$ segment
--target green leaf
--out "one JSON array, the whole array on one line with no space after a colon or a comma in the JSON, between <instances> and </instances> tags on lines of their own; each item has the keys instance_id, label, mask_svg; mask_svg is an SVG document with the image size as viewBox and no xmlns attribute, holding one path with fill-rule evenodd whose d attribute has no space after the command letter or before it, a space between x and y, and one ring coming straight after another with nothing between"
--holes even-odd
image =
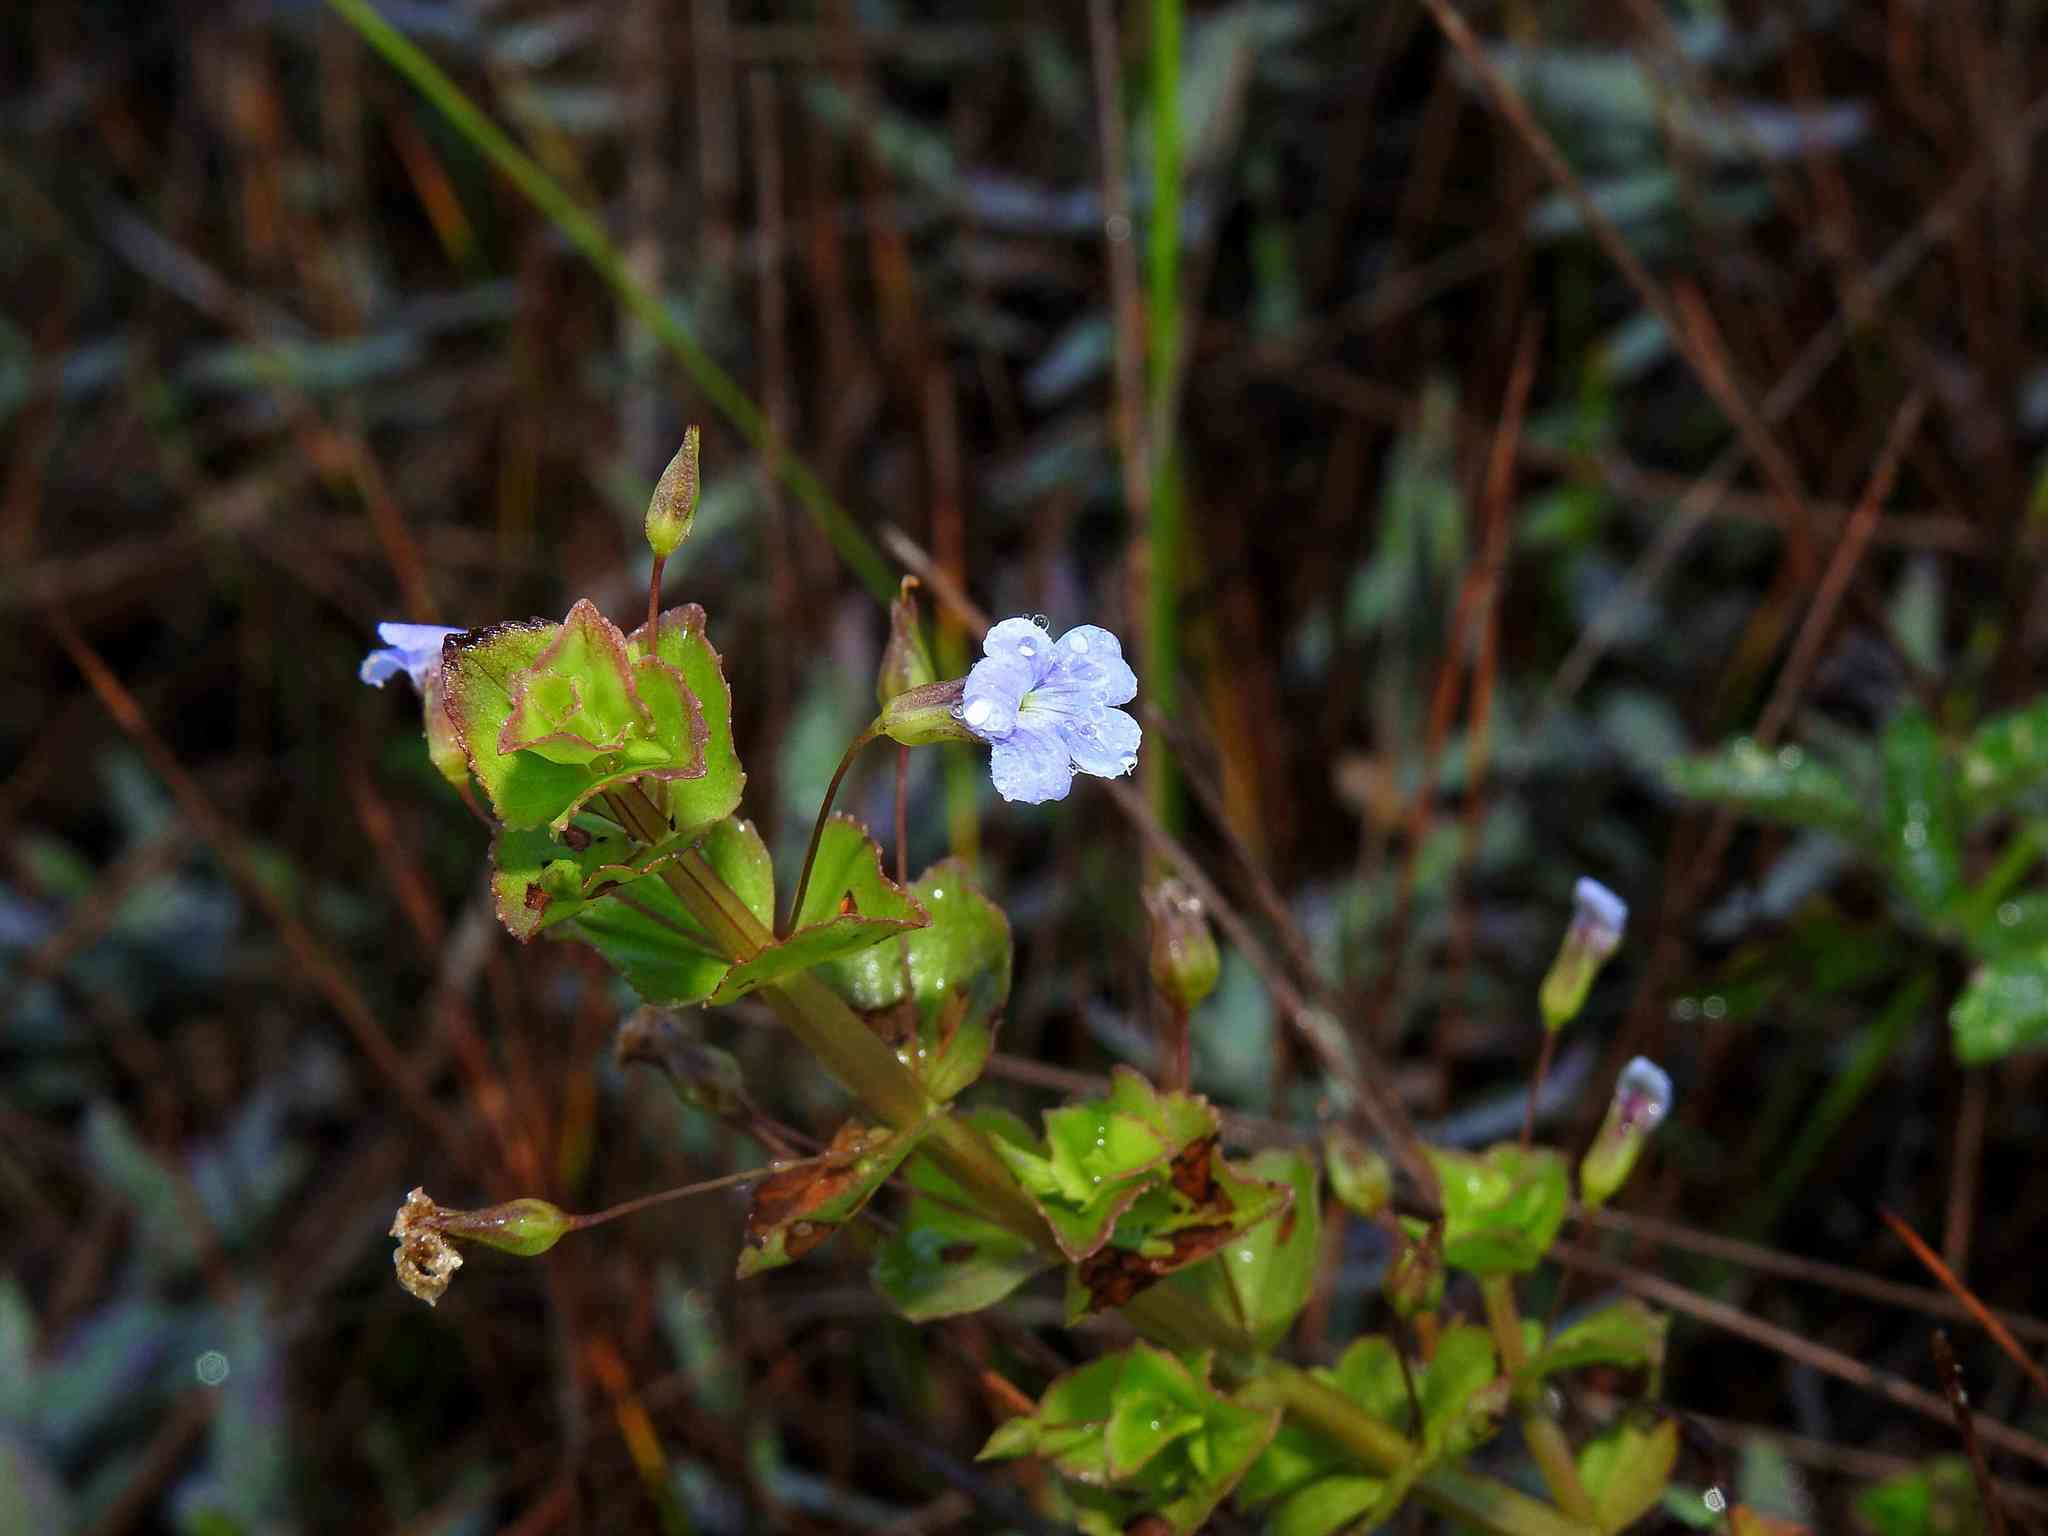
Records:
<instances>
[{"instance_id":1,"label":"green leaf","mask_svg":"<svg viewBox=\"0 0 2048 1536\"><path fill-rule=\"evenodd\" d=\"M710 998L731 966L729 960L691 916L659 875L650 875L590 902L570 918L563 931L592 943L647 1002L660 1006L685 1006ZM729 818L708 830L694 846L764 925L772 920L772 871L767 850L751 823ZM680 850L665 842L670 857Z\"/></svg>"},{"instance_id":2,"label":"green leaf","mask_svg":"<svg viewBox=\"0 0 2048 1536\"><path fill-rule=\"evenodd\" d=\"M721 821L738 809L746 777L734 747L731 725L731 693L718 655L708 640L705 611L695 603L664 611L657 619L654 655L679 674L698 704L704 727L702 775L663 781L656 799L674 833L685 836ZM626 641L628 654L636 660L647 654L647 629L643 623Z\"/></svg>"},{"instance_id":3,"label":"green leaf","mask_svg":"<svg viewBox=\"0 0 2048 1536\"><path fill-rule=\"evenodd\" d=\"M2048 1043L2048 948L1988 963L1977 970L1949 1012L1956 1059L1966 1066L1979 1065Z\"/></svg>"},{"instance_id":4,"label":"green leaf","mask_svg":"<svg viewBox=\"0 0 2048 1536\"><path fill-rule=\"evenodd\" d=\"M1566 1164L1556 1152L1546 1148L1524 1149L1507 1142L1478 1155L1433 1148L1427 1149L1444 1191L1443 1263L1479 1275L1526 1272L1543 1258L1560 1227L1570 1199Z\"/></svg>"},{"instance_id":5,"label":"green leaf","mask_svg":"<svg viewBox=\"0 0 2048 1536\"><path fill-rule=\"evenodd\" d=\"M1661 1370L1669 1319L1631 1296L1603 1307L1557 1333L1531 1357L1523 1374L1524 1381L1537 1381L1553 1374L1597 1364L1618 1366L1627 1369Z\"/></svg>"},{"instance_id":6,"label":"green leaf","mask_svg":"<svg viewBox=\"0 0 2048 1536\"><path fill-rule=\"evenodd\" d=\"M1492 1436L1508 1402L1508 1383L1499 1375L1494 1340L1485 1328L1455 1325L1441 1333L1435 1354L1422 1370L1418 1389L1423 1415L1421 1438L1431 1455L1460 1456Z\"/></svg>"},{"instance_id":7,"label":"green leaf","mask_svg":"<svg viewBox=\"0 0 2048 1536\"><path fill-rule=\"evenodd\" d=\"M2022 708L1993 718L1980 725L1965 744L1961 758L1961 793L1971 815L1982 815L2008 806L2048 780L2048 693Z\"/></svg>"},{"instance_id":8,"label":"green leaf","mask_svg":"<svg viewBox=\"0 0 2048 1536\"><path fill-rule=\"evenodd\" d=\"M1266 1526L1267 1536L1327 1536L1360 1523L1360 1529L1369 1530L1392 1514L1407 1487L1388 1479L1352 1474L1341 1474L1321 1479L1288 1496L1271 1515Z\"/></svg>"},{"instance_id":9,"label":"green leaf","mask_svg":"<svg viewBox=\"0 0 2048 1536\"><path fill-rule=\"evenodd\" d=\"M683 673L657 656L630 657L623 635L591 603L582 599L559 626L538 620L496 626L457 638L443 667L446 707L470 765L503 824L512 828L550 827L559 833L582 804L605 789L643 780L661 783L704 777L708 731L702 708Z\"/></svg>"},{"instance_id":10,"label":"green leaf","mask_svg":"<svg viewBox=\"0 0 2048 1536\"><path fill-rule=\"evenodd\" d=\"M2012 959L2048 949L2048 891L2029 891L2001 901L1988 914L1969 924L1967 936L1971 948L1977 955L1990 960Z\"/></svg>"},{"instance_id":11,"label":"green leaf","mask_svg":"<svg viewBox=\"0 0 2048 1536\"><path fill-rule=\"evenodd\" d=\"M982 1460L1033 1454L1048 1459L1065 1475L1089 1486L1074 1493L1096 1518L1083 1520L1084 1530L1126 1531L1140 1514L1149 1514L1178 1536L1198 1531L1272 1440L1281 1420L1278 1407L1253 1407L1220 1395L1210 1383L1208 1355L1180 1358L1142 1343L1064 1375L1050 1386L1033 1415L1004 1424L981 1451Z\"/></svg>"},{"instance_id":12,"label":"green leaf","mask_svg":"<svg viewBox=\"0 0 2048 1536\"><path fill-rule=\"evenodd\" d=\"M1713 752L1675 761L1666 766L1666 779L1677 792L1692 798L1714 800L1761 819L1822 828L1854 841L1868 842L1874 833L1857 792L1838 771L1817 761L1802 747L1788 746L1772 751L1743 736Z\"/></svg>"},{"instance_id":13,"label":"green leaf","mask_svg":"<svg viewBox=\"0 0 2048 1536\"><path fill-rule=\"evenodd\" d=\"M1884 772L1883 845L1885 861L1900 891L1925 918L1937 919L1949 912L1960 882L1960 818L1955 778L1932 720L1919 706L1909 706L1893 716L1880 743Z\"/></svg>"},{"instance_id":14,"label":"green leaf","mask_svg":"<svg viewBox=\"0 0 2048 1536\"><path fill-rule=\"evenodd\" d=\"M1284 1214L1252 1227L1217 1254L1176 1274L1174 1281L1199 1304L1228 1319L1263 1352L1271 1350L1285 1334L1311 1292L1321 1245L1321 1208L1318 1173L1313 1158L1289 1149L1266 1149L1251 1159L1246 1169L1254 1178L1293 1189L1293 1202Z\"/></svg>"},{"instance_id":15,"label":"green leaf","mask_svg":"<svg viewBox=\"0 0 2048 1536\"><path fill-rule=\"evenodd\" d=\"M1968 1459L1958 1454L1935 1457L1858 1493L1855 1502L1856 1514L1874 1536L1979 1536L1985 1525Z\"/></svg>"},{"instance_id":16,"label":"green leaf","mask_svg":"<svg viewBox=\"0 0 2048 1536\"><path fill-rule=\"evenodd\" d=\"M694 838L673 838L651 848L636 843L612 822L589 812L580 812L558 837L541 828L501 828L493 840L491 886L500 921L522 942L576 915L599 896L634 884L686 850Z\"/></svg>"},{"instance_id":17,"label":"green leaf","mask_svg":"<svg viewBox=\"0 0 2048 1536\"><path fill-rule=\"evenodd\" d=\"M773 1174L755 1186L737 1271L739 1280L789 1263L821 1245L863 1209L872 1196L918 1145L935 1122L935 1117L908 1131L864 1127L851 1122L841 1127L823 1157Z\"/></svg>"},{"instance_id":18,"label":"green leaf","mask_svg":"<svg viewBox=\"0 0 2048 1536\"><path fill-rule=\"evenodd\" d=\"M1603 1530L1621 1533L1661 1503L1678 1452L1677 1421L1665 1419L1647 1427L1626 1419L1587 1443L1578 1454L1581 1481L1592 1498Z\"/></svg>"},{"instance_id":19,"label":"green leaf","mask_svg":"<svg viewBox=\"0 0 2048 1536\"><path fill-rule=\"evenodd\" d=\"M877 1288L906 1318L916 1322L977 1311L999 1301L1052 1263L1032 1242L975 1213L973 1197L926 1156L911 1160L903 1177L913 1193L899 1229L878 1254L872 1274ZM986 1126L984 1117L972 1117L970 1123Z\"/></svg>"},{"instance_id":20,"label":"green leaf","mask_svg":"<svg viewBox=\"0 0 2048 1536\"><path fill-rule=\"evenodd\" d=\"M1084 1259L1107 1242L1118 1218L1145 1190L1146 1176L1162 1164L1168 1151L1158 1134L1137 1118L1111 1111L1104 1102L1089 1102L1046 1111L1044 1151L998 1138L995 1149L1047 1217L1057 1242L1070 1259Z\"/></svg>"},{"instance_id":21,"label":"green leaf","mask_svg":"<svg viewBox=\"0 0 2048 1536\"><path fill-rule=\"evenodd\" d=\"M1005 913L973 884L963 863L951 858L929 868L912 886L910 896L929 915L930 923L890 942L828 963L819 974L906 1056L930 1099L948 1101L978 1078L992 1049L998 1018L1009 996L1013 946Z\"/></svg>"},{"instance_id":22,"label":"green leaf","mask_svg":"<svg viewBox=\"0 0 2048 1536\"><path fill-rule=\"evenodd\" d=\"M882 873L879 850L860 823L835 814L824 827L803 907L789 935L731 969L710 1000L722 1005L792 974L878 944L931 920L918 902Z\"/></svg>"}]
</instances>

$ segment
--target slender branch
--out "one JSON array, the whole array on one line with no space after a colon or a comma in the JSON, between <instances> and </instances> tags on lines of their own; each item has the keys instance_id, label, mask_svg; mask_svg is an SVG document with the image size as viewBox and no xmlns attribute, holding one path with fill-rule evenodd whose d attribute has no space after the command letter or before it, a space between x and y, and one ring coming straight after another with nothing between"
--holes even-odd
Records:
<instances>
[{"instance_id":1,"label":"slender branch","mask_svg":"<svg viewBox=\"0 0 2048 1536\"><path fill-rule=\"evenodd\" d=\"M834 800L841 783L859 752L881 734L875 725L871 725L850 743L830 781L820 806L789 910L777 937L784 937L797 926L798 917L803 908L815 861Z\"/></svg>"},{"instance_id":2,"label":"slender branch","mask_svg":"<svg viewBox=\"0 0 2048 1536\"><path fill-rule=\"evenodd\" d=\"M1580 1477L1569 1441L1554 1417L1543 1409L1537 1395L1521 1382L1527 1363L1520 1316L1510 1276L1490 1274L1481 1281L1481 1290L1489 1325L1495 1339L1504 1371L1517 1382L1516 1395L1526 1444L1543 1480L1560 1506L1569 1514L1589 1521L1597 1518L1595 1507Z\"/></svg>"}]
</instances>

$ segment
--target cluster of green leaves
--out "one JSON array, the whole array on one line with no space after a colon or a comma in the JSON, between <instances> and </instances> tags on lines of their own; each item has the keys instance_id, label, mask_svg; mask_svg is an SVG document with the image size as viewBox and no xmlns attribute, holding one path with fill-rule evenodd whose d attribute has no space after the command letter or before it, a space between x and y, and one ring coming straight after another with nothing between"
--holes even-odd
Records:
<instances>
[{"instance_id":1,"label":"cluster of green leaves","mask_svg":"<svg viewBox=\"0 0 2048 1536\"><path fill-rule=\"evenodd\" d=\"M1925 710L1912 704L1892 716L1873 750L1828 761L1797 745L1770 750L1744 737L1712 753L1673 761L1667 777L1681 793L1732 807L1748 816L1823 832L1855 849L1882 871L1908 919L1931 936L1963 947L1977 964L1972 978L1950 1011L1956 1057L1976 1065L2048 1043L2048 887L2015 890L2034 865L2048 817L2048 696L2020 710L1995 717L1959 740L1948 740ZM1974 884L1966 878L1966 853L1979 838L2017 819L2020 828ZM1882 970L1886 946L1847 946ZM1835 982L1866 978L1867 968L1853 966Z\"/></svg>"}]
</instances>

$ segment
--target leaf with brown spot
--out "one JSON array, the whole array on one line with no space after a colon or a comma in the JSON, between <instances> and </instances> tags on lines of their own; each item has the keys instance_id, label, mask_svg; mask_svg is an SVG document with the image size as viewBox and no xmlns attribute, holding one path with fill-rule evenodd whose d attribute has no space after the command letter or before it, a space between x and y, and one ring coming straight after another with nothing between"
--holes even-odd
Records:
<instances>
[{"instance_id":1,"label":"leaf with brown spot","mask_svg":"<svg viewBox=\"0 0 2048 1536\"><path fill-rule=\"evenodd\" d=\"M859 1212L922 1139L933 1122L929 1121L907 1133L865 1128L852 1121L841 1127L822 1157L771 1175L756 1186L737 1269L740 1280L790 1262L820 1246Z\"/></svg>"}]
</instances>

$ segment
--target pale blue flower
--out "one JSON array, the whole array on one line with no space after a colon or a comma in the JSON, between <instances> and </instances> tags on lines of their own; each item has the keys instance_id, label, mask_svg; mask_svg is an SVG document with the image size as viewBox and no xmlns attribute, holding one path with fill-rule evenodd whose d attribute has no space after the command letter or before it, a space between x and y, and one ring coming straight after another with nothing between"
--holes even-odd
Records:
<instances>
[{"instance_id":1,"label":"pale blue flower","mask_svg":"<svg viewBox=\"0 0 2048 1536\"><path fill-rule=\"evenodd\" d=\"M1632 1132L1646 1132L1654 1128L1668 1113L1673 1102L1673 1088L1669 1075L1646 1057L1637 1056L1628 1063L1618 1077L1612 1108L1621 1129Z\"/></svg>"},{"instance_id":2,"label":"pale blue flower","mask_svg":"<svg viewBox=\"0 0 2048 1536\"><path fill-rule=\"evenodd\" d=\"M359 670L360 681L381 688L389 679L402 674L409 676L415 687L424 690L428 678L441 661L444 640L449 636L464 633L462 629L410 623L380 623L377 632L387 646L369 652Z\"/></svg>"},{"instance_id":3,"label":"pale blue flower","mask_svg":"<svg viewBox=\"0 0 2048 1536\"><path fill-rule=\"evenodd\" d=\"M1600 958L1605 958L1618 946L1626 926L1629 908L1622 899L1603 884L1589 877L1582 877L1577 881L1574 891L1573 933Z\"/></svg>"},{"instance_id":4,"label":"pale blue flower","mask_svg":"<svg viewBox=\"0 0 2048 1536\"><path fill-rule=\"evenodd\" d=\"M1006 800L1034 804L1066 797L1075 770L1103 777L1118 777L1133 770L1142 733L1136 719L1117 707L1136 696L1136 680L1113 633L1093 625L1077 626L1055 641L1039 623L1022 617L996 623L984 640L984 656L966 678L959 714L960 722L992 748L991 775L997 791Z\"/></svg>"}]
</instances>

